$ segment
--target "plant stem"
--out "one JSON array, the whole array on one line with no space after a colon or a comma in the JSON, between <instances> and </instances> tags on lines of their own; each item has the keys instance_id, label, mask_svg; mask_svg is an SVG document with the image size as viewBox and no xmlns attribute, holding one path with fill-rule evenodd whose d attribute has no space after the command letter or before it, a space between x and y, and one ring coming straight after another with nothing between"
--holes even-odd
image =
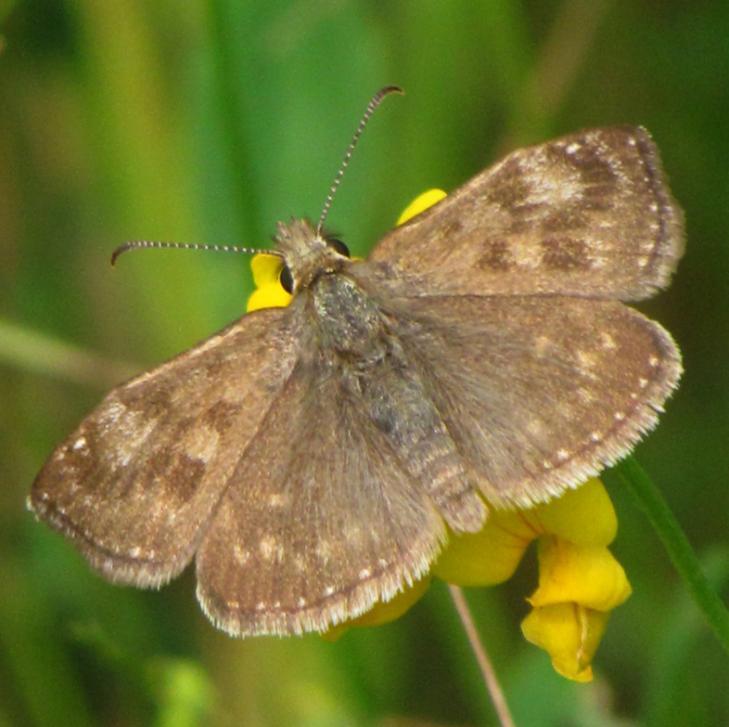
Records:
<instances>
[{"instance_id":1,"label":"plant stem","mask_svg":"<svg viewBox=\"0 0 729 727\"><path fill-rule=\"evenodd\" d=\"M629 490L654 527L678 573L687 584L690 594L726 651L729 652L729 611L712 587L701 569L699 561L682 529L659 490L638 462L632 457L627 457L614 471L616 475Z\"/></svg>"},{"instance_id":2,"label":"plant stem","mask_svg":"<svg viewBox=\"0 0 729 727\"><path fill-rule=\"evenodd\" d=\"M489 694L502 727L516 727L509 710L504 694L493 667L478 633L465 597L461 588L457 586L449 584L449 589L453 602L481 671L486 688Z\"/></svg>"}]
</instances>

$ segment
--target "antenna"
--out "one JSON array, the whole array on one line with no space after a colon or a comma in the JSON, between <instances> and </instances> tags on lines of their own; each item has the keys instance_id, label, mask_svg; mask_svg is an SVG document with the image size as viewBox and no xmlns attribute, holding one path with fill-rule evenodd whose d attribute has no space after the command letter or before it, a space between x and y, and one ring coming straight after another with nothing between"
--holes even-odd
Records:
<instances>
[{"instance_id":1,"label":"antenna","mask_svg":"<svg viewBox=\"0 0 729 727\"><path fill-rule=\"evenodd\" d=\"M221 252L254 255L260 253L268 254L283 257L280 252L273 250L252 248L232 245L224 245L176 242L141 240L125 242L114 250L111 256L111 266L115 265L116 261L122 254L134 249L178 249Z\"/></svg>"},{"instance_id":2,"label":"antenna","mask_svg":"<svg viewBox=\"0 0 729 727\"><path fill-rule=\"evenodd\" d=\"M374 112L383 101L385 97L393 93L404 94L403 89L398 86L393 85L384 87L381 89L371 98L350 142L339 168L330 187L316 228L317 235L321 235L321 230L330 210L337 190L340 184L345 171L348 166L354 150L369 120Z\"/></svg>"}]
</instances>

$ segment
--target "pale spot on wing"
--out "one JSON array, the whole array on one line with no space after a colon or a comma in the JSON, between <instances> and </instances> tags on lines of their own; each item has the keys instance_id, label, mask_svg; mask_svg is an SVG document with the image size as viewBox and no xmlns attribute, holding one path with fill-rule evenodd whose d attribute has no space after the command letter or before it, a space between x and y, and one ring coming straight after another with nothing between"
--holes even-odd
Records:
<instances>
[{"instance_id":1,"label":"pale spot on wing","mask_svg":"<svg viewBox=\"0 0 729 727\"><path fill-rule=\"evenodd\" d=\"M562 448L556 452L556 456L558 460L562 461L566 461L570 458L570 454L566 449Z\"/></svg>"},{"instance_id":2,"label":"pale spot on wing","mask_svg":"<svg viewBox=\"0 0 729 727\"><path fill-rule=\"evenodd\" d=\"M565 150L568 155L573 155L583 147L579 142L573 142L567 146Z\"/></svg>"},{"instance_id":3,"label":"pale spot on wing","mask_svg":"<svg viewBox=\"0 0 729 727\"><path fill-rule=\"evenodd\" d=\"M612 336L606 332L602 332L600 335L600 339L602 348L606 350L612 350L616 348L616 344Z\"/></svg>"},{"instance_id":4,"label":"pale spot on wing","mask_svg":"<svg viewBox=\"0 0 729 727\"><path fill-rule=\"evenodd\" d=\"M583 184L576 170L562 166L557 166L548 162L542 158L541 163L537 167L530 170L525 170L525 177L531 181L530 204L545 205L551 208L557 208L576 199L582 198Z\"/></svg>"},{"instance_id":5,"label":"pale spot on wing","mask_svg":"<svg viewBox=\"0 0 729 727\"><path fill-rule=\"evenodd\" d=\"M349 526L345 532L345 536L346 540L350 543L355 543L359 542L362 538L362 532L361 528L355 525L355 526Z\"/></svg>"},{"instance_id":6,"label":"pale spot on wing","mask_svg":"<svg viewBox=\"0 0 729 727\"><path fill-rule=\"evenodd\" d=\"M580 387L576 389L576 393L581 402L588 404L592 403L595 399L593 392L589 389L584 387Z\"/></svg>"},{"instance_id":7,"label":"pale spot on wing","mask_svg":"<svg viewBox=\"0 0 729 727\"><path fill-rule=\"evenodd\" d=\"M556 408L556 412L562 420L569 421L573 418L574 414L574 409L570 401L565 400L557 403Z\"/></svg>"},{"instance_id":8,"label":"pale spot on wing","mask_svg":"<svg viewBox=\"0 0 729 727\"><path fill-rule=\"evenodd\" d=\"M517 266L533 269L539 267L542 261L541 249L537 246L531 245L518 245L513 248L512 256Z\"/></svg>"},{"instance_id":9,"label":"pale spot on wing","mask_svg":"<svg viewBox=\"0 0 729 727\"><path fill-rule=\"evenodd\" d=\"M87 441L85 436L81 436L75 441L73 445L73 449L77 451L83 449L87 448Z\"/></svg>"},{"instance_id":10,"label":"pale spot on wing","mask_svg":"<svg viewBox=\"0 0 729 727\"><path fill-rule=\"evenodd\" d=\"M127 407L119 401L113 401L100 414L99 422L102 427L106 427L115 425L127 410Z\"/></svg>"},{"instance_id":11,"label":"pale spot on wing","mask_svg":"<svg viewBox=\"0 0 729 727\"><path fill-rule=\"evenodd\" d=\"M650 261L650 258L647 256L642 256L637 259L638 267L642 268L646 267Z\"/></svg>"},{"instance_id":12,"label":"pale spot on wing","mask_svg":"<svg viewBox=\"0 0 729 727\"><path fill-rule=\"evenodd\" d=\"M138 453L140 448L155 428L157 422L156 418L149 418L141 411L128 410L121 404L117 406L112 404L99 419L103 427L114 427L119 432L115 439L115 448L107 450L107 455L112 461L114 469L127 466L133 457Z\"/></svg>"},{"instance_id":13,"label":"pale spot on wing","mask_svg":"<svg viewBox=\"0 0 729 727\"><path fill-rule=\"evenodd\" d=\"M546 354L549 347L551 343L551 339L545 336L538 336L535 340L534 345L535 355L540 358Z\"/></svg>"},{"instance_id":14,"label":"pale spot on wing","mask_svg":"<svg viewBox=\"0 0 729 727\"><path fill-rule=\"evenodd\" d=\"M329 585L324 588L323 595L325 596L329 596L333 594L335 590L334 586L330 585Z\"/></svg>"},{"instance_id":15,"label":"pale spot on wing","mask_svg":"<svg viewBox=\"0 0 729 727\"><path fill-rule=\"evenodd\" d=\"M601 433L597 431L593 431L590 435L590 439L594 442L598 442L602 440L602 435Z\"/></svg>"},{"instance_id":16,"label":"pale spot on wing","mask_svg":"<svg viewBox=\"0 0 729 727\"><path fill-rule=\"evenodd\" d=\"M358 576L360 580L364 580L370 577L371 575L371 570L368 568L364 568L359 571L359 572Z\"/></svg>"},{"instance_id":17,"label":"pale spot on wing","mask_svg":"<svg viewBox=\"0 0 729 727\"><path fill-rule=\"evenodd\" d=\"M303 597L299 597L298 602L297 600L297 605L301 608L305 607L307 603L307 600Z\"/></svg>"},{"instance_id":18,"label":"pale spot on wing","mask_svg":"<svg viewBox=\"0 0 729 727\"><path fill-rule=\"evenodd\" d=\"M300 572L304 572L306 569L306 562L304 558L300 554L296 554L293 559L294 567Z\"/></svg>"},{"instance_id":19,"label":"pale spot on wing","mask_svg":"<svg viewBox=\"0 0 729 727\"><path fill-rule=\"evenodd\" d=\"M133 558L138 558L141 554L141 548L138 546L134 546L129 552L129 556Z\"/></svg>"},{"instance_id":20,"label":"pale spot on wing","mask_svg":"<svg viewBox=\"0 0 729 727\"><path fill-rule=\"evenodd\" d=\"M648 380L642 377L640 378L639 379L639 385L641 389L645 388L648 384L649 383Z\"/></svg>"},{"instance_id":21,"label":"pale spot on wing","mask_svg":"<svg viewBox=\"0 0 729 727\"><path fill-rule=\"evenodd\" d=\"M526 427L527 432L532 435L537 436L541 436L544 432L544 427L541 421L536 419L528 420Z\"/></svg>"},{"instance_id":22,"label":"pale spot on wing","mask_svg":"<svg viewBox=\"0 0 729 727\"><path fill-rule=\"evenodd\" d=\"M577 355L579 366L583 369L590 369L594 367L596 363L596 358L594 354L585 351L577 351Z\"/></svg>"},{"instance_id":23,"label":"pale spot on wing","mask_svg":"<svg viewBox=\"0 0 729 727\"><path fill-rule=\"evenodd\" d=\"M276 538L270 535L265 535L259 542L259 552L264 560L281 562L284 552L284 548Z\"/></svg>"},{"instance_id":24,"label":"pale spot on wing","mask_svg":"<svg viewBox=\"0 0 729 727\"><path fill-rule=\"evenodd\" d=\"M659 362L659 359L655 356L651 356L649 359L649 365L654 368L658 366Z\"/></svg>"},{"instance_id":25,"label":"pale spot on wing","mask_svg":"<svg viewBox=\"0 0 729 727\"><path fill-rule=\"evenodd\" d=\"M266 605L265 602L260 601L256 603L255 609L258 611L262 611L266 609Z\"/></svg>"},{"instance_id":26,"label":"pale spot on wing","mask_svg":"<svg viewBox=\"0 0 729 727\"><path fill-rule=\"evenodd\" d=\"M235 543L233 550L234 559L238 565L244 565L250 558L250 552L246 549L240 546L242 545Z\"/></svg>"},{"instance_id":27,"label":"pale spot on wing","mask_svg":"<svg viewBox=\"0 0 729 727\"><path fill-rule=\"evenodd\" d=\"M614 415L614 419L617 421L623 421L625 418L625 413L623 412L616 412Z\"/></svg>"},{"instance_id":28,"label":"pale spot on wing","mask_svg":"<svg viewBox=\"0 0 729 727\"><path fill-rule=\"evenodd\" d=\"M182 446L187 456L193 459L197 459L207 464L216 454L218 446L219 436L216 431L204 426L197 426L190 429L187 436L183 439Z\"/></svg>"},{"instance_id":29,"label":"pale spot on wing","mask_svg":"<svg viewBox=\"0 0 729 727\"><path fill-rule=\"evenodd\" d=\"M331 546L328 541L320 540L317 544L315 551L317 555L321 560L326 562L330 557L332 551Z\"/></svg>"},{"instance_id":30,"label":"pale spot on wing","mask_svg":"<svg viewBox=\"0 0 729 727\"><path fill-rule=\"evenodd\" d=\"M274 508L278 508L283 507L288 505L290 501L290 496L285 493L274 493L269 496L268 503L270 507Z\"/></svg>"}]
</instances>

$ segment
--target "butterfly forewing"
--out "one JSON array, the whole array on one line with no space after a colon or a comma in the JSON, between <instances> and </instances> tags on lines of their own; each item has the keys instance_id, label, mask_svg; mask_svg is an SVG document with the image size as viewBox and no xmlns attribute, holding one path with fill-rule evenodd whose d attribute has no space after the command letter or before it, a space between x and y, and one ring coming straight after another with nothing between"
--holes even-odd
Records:
<instances>
[{"instance_id":1,"label":"butterfly forewing","mask_svg":"<svg viewBox=\"0 0 729 727\"><path fill-rule=\"evenodd\" d=\"M518 150L480 174L431 209L389 233L373 251L370 260L388 262L400 277L410 277L414 292L429 295L440 293L481 295L555 293L637 300L646 297L667 284L683 249L683 218L667 187L658 152L648 132L639 127L616 127L579 132L547 143Z\"/></svg>"},{"instance_id":2,"label":"butterfly forewing","mask_svg":"<svg viewBox=\"0 0 729 727\"><path fill-rule=\"evenodd\" d=\"M340 382L313 363L300 363L263 422L249 450L240 462L197 555L198 596L205 611L217 625L233 635L300 633L304 631L323 631L331 625L360 614L380 599L387 600L426 571L445 537L445 525L422 488L411 479L359 401Z\"/></svg>"},{"instance_id":3,"label":"butterfly forewing","mask_svg":"<svg viewBox=\"0 0 729 727\"><path fill-rule=\"evenodd\" d=\"M403 312L398 332L413 366L417 368L472 476L491 504L527 506L552 498L625 455L645 431L653 427L663 403L677 383L681 370L679 353L668 333L659 325L618 302L558 296L461 297L441 296L412 298L397 303Z\"/></svg>"},{"instance_id":4,"label":"butterfly forewing","mask_svg":"<svg viewBox=\"0 0 729 727\"><path fill-rule=\"evenodd\" d=\"M288 312L276 308L247 316L207 341L167 363L113 390L79 428L54 451L35 481L28 503L38 516L73 539L92 565L112 580L144 586L160 585L179 573L190 560L210 516L272 399L279 393L294 364L293 338L286 322Z\"/></svg>"}]
</instances>

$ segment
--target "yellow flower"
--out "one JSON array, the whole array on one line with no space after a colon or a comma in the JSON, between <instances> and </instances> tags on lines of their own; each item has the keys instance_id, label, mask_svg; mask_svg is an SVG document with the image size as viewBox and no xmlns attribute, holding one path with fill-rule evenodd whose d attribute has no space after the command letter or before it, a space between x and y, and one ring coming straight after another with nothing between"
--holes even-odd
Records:
<instances>
[{"instance_id":1,"label":"yellow flower","mask_svg":"<svg viewBox=\"0 0 729 727\"><path fill-rule=\"evenodd\" d=\"M548 503L521 510L493 510L481 531L471 534L451 534L448 543L427 576L388 602L376 604L371 610L357 618L334 627L324 634L325 638L336 639L350 627L379 625L397 619L424 594L433 576L459 586L489 586L508 580L517 568L529 544L538 540L539 585L527 600L533 609L522 622L522 632L526 639L548 652L555 670L567 678L582 682L592 680L591 662L604 632L611 611L629 597L631 590L626 574L607 548L617 533L617 521L612 504L601 482L593 477L580 487ZM292 297L280 286L279 277L283 263L279 257L262 253L253 257L252 268L256 289L247 302L247 310L288 305ZM402 224L445 197L445 192L435 189L418 196L404 211L396 223Z\"/></svg>"},{"instance_id":2,"label":"yellow flower","mask_svg":"<svg viewBox=\"0 0 729 727\"><path fill-rule=\"evenodd\" d=\"M255 288L248 300L246 310L250 312L263 308L282 307L288 306L293 296L284 290L280 282L280 274L283 267L283 261L281 257L264 253L259 253L252 258L251 267Z\"/></svg>"},{"instance_id":3,"label":"yellow flower","mask_svg":"<svg viewBox=\"0 0 729 727\"><path fill-rule=\"evenodd\" d=\"M630 585L622 568L606 547L615 537L617 526L615 513L604 486L598 479L592 478L576 490L569 490L558 499L526 510L494 511L482 530L474 534L454 535L430 572L448 582L465 586L485 586L500 583L511 576L531 542L538 539L539 586L528 600L533 609L521 624L526 639L549 652L554 669L564 676L579 681L588 681L593 677L590 664L605 628L610 611L625 601L631 593Z\"/></svg>"}]
</instances>

